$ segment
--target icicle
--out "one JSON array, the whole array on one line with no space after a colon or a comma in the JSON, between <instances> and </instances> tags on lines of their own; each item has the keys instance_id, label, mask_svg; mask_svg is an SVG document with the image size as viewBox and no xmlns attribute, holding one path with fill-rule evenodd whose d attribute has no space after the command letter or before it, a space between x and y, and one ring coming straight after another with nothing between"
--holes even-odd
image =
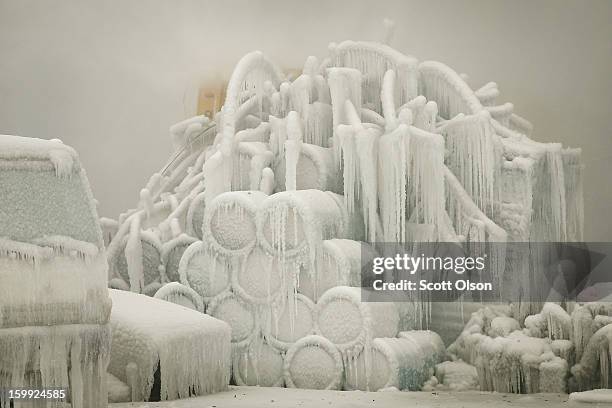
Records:
<instances>
[{"instance_id":1,"label":"icicle","mask_svg":"<svg viewBox=\"0 0 612 408\"><path fill-rule=\"evenodd\" d=\"M445 137L448 153L447 161L452 172L457 176L463 187L478 206L491 218L498 209L498 205L501 201L501 179L502 147L499 138L495 133L490 124L490 117L487 112L472 116L465 116L452 121L444 128L443 133Z\"/></svg>"},{"instance_id":2,"label":"icicle","mask_svg":"<svg viewBox=\"0 0 612 408\"><path fill-rule=\"evenodd\" d=\"M288 139L285 143L285 163L286 169L285 180L286 190L296 190L297 164L299 158L302 140L302 135L301 122L298 113L292 110L287 117L287 131Z\"/></svg>"},{"instance_id":3,"label":"icicle","mask_svg":"<svg viewBox=\"0 0 612 408\"><path fill-rule=\"evenodd\" d=\"M394 95L395 81L395 71L389 69L384 76L381 94L382 108L384 117L386 122L385 127L385 132L392 132L398 126L395 110L395 99Z\"/></svg>"},{"instance_id":4,"label":"icicle","mask_svg":"<svg viewBox=\"0 0 612 408\"><path fill-rule=\"evenodd\" d=\"M128 239L125 248L125 255L127 262L130 287L130 290L137 293L141 293L144 286L143 254L142 244L140 234L140 217L136 217L131 221Z\"/></svg>"},{"instance_id":5,"label":"icicle","mask_svg":"<svg viewBox=\"0 0 612 408\"><path fill-rule=\"evenodd\" d=\"M345 103L347 99L351 102L356 112L360 112L361 108L361 72L355 69L347 68L328 68L328 80L332 103L333 126L334 142L335 156L338 168L340 168L341 152L340 144L336 136L337 127L341 124L348 124L348 119L346 118Z\"/></svg>"}]
</instances>

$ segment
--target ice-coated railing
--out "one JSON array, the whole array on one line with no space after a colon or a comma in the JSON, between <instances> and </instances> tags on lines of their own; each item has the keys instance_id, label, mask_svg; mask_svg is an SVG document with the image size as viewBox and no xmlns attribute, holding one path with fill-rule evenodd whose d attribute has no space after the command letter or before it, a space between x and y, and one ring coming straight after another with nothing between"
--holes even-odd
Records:
<instances>
[{"instance_id":1,"label":"ice-coated railing","mask_svg":"<svg viewBox=\"0 0 612 408\"><path fill-rule=\"evenodd\" d=\"M363 90L362 94L364 106L381 114L382 110L380 96L384 74L391 69L396 71L397 78L394 98L397 106L401 106L418 95L418 86L417 82L418 74L417 66L419 62L413 57L407 56L384 44L360 41L345 41L338 44L333 43L329 45L330 55L330 66L353 68L368 74L363 76Z\"/></svg>"},{"instance_id":2,"label":"ice-coated railing","mask_svg":"<svg viewBox=\"0 0 612 408\"><path fill-rule=\"evenodd\" d=\"M419 94L424 96L429 100L436 101L439 107L439 113L442 118L447 119L451 119L461 113L466 114L474 114L479 112L483 109L482 105L472 90L456 71L442 63L434 61L424 61L419 66Z\"/></svg>"},{"instance_id":3,"label":"ice-coated railing","mask_svg":"<svg viewBox=\"0 0 612 408\"><path fill-rule=\"evenodd\" d=\"M226 126L230 126L230 130L234 132L236 124L234 115L239 111L240 107L252 97L255 96L261 110L262 97L265 91L265 83L269 81L275 90L279 88L284 76L280 69L264 56L262 52L258 51L254 51L246 55L239 61L234 70L228 84L225 102L222 111L223 115L222 124L222 130L225 131Z\"/></svg>"}]
</instances>

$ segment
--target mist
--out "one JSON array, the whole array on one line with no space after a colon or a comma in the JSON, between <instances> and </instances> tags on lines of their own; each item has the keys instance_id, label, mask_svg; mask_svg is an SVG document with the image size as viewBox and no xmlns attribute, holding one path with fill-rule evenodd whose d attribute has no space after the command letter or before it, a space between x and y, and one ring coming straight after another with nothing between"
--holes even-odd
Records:
<instances>
[{"instance_id":1,"label":"mist","mask_svg":"<svg viewBox=\"0 0 612 408\"><path fill-rule=\"evenodd\" d=\"M612 191L608 178L612 171L612 126L609 117L612 104L612 24L612 1L428 1L196 1L130 0L118 1L64 0L0 0L0 133L43 138L58 138L77 149L88 174L101 216L114 217L137 204L139 191L153 172L160 170L171 153L168 126L196 113L197 91L202 83L228 78L235 63L247 52L258 49L283 68L300 68L308 55L325 56L329 42L347 39L380 40L384 37L383 18L390 17L397 23L392 47L423 60L437 59L470 76L468 82L475 90L490 80L498 83L502 93L500 102L514 102L516 112L536 125L533 138L540 141L559 141L568 146L582 147L585 171L585 239L593 241L612 241L611 203Z\"/></svg>"}]
</instances>

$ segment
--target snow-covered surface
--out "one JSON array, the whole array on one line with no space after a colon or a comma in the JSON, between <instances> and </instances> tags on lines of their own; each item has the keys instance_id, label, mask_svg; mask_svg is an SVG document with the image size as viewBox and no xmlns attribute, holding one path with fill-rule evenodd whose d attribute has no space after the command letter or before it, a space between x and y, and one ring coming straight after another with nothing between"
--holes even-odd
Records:
<instances>
[{"instance_id":1,"label":"snow-covered surface","mask_svg":"<svg viewBox=\"0 0 612 408\"><path fill-rule=\"evenodd\" d=\"M568 396L564 394L539 394L525 395L471 392L373 392L351 391L313 390L287 388L257 387L238 387L232 386L228 391L202 397L177 401L154 403L110 404L111 408L199 408L206 407L241 408L264 407L277 408L293 408L297 406L305 408L319 408L325 406L343 408L397 407L414 406L424 408L488 408L492 407L505 408L521 407L528 408L549 408L585 406L568 402Z\"/></svg>"},{"instance_id":2,"label":"snow-covered surface","mask_svg":"<svg viewBox=\"0 0 612 408\"><path fill-rule=\"evenodd\" d=\"M130 385L133 400L148 400L151 391L155 371L159 366L161 375L161 399L186 398L193 392L200 395L224 390L229 382L230 370L230 328L226 323L199 312L180 306L146 296L124 291L110 290L113 303L111 323L113 333L111 359L108 371L122 381ZM131 376L128 368L131 363L136 363L135 375Z\"/></svg>"},{"instance_id":3,"label":"snow-covered surface","mask_svg":"<svg viewBox=\"0 0 612 408\"><path fill-rule=\"evenodd\" d=\"M597 389L595 390L586 391L582 392L575 392L570 394L569 399L570 401L590 403L599 404L612 404L612 389Z\"/></svg>"},{"instance_id":4,"label":"snow-covered surface","mask_svg":"<svg viewBox=\"0 0 612 408\"><path fill-rule=\"evenodd\" d=\"M13 161L13 165L22 165L35 167L44 165L44 162L50 162L53 166L54 171L58 177L67 177L73 173L73 168L78 162L77 155L73 148L63 144L59 139L48 140L35 138L26 138L17 136L5 135L0 135L0 160L4 160ZM2 169L7 164L11 164L3 162ZM24 160L33 162L24 163Z\"/></svg>"}]
</instances>

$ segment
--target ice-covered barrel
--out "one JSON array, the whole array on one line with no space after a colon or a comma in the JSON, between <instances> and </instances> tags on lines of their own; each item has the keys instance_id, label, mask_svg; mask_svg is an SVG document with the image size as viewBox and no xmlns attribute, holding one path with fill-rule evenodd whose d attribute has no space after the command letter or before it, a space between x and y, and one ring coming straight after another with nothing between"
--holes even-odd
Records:
<instances>
[{"instance_id":1,"label":"ice-covered barrel","mask_svg":"<svg viewBox=\"0 0 612 408\"><path fill-rule=\"evenodd\" d=\"M328 148L306 143L302 143L298 160L296 164L296 190L318 189L317 190L338 192L342 191L342 181L334 163L334 153L332 148ZM285 190L285 174L286 164L284 159L277 164L275 173L277 185L277 189L281 191Z\"/></svg>"},{"instance_id":2,"label":"ice-covered barrel","mask_svg":"<svg viewBox=\"0 0 612 408\"><path fill-rule=\"evenodd\" d=\"M342 384L343 368L341 355L333 343L323 337L316 335L310 335L299 340L290 347L286 355L284 368L285 380L287 387L293 388L316 389L327 389L336 390L341 388Z\"/></svg>"},{"instance_id":3,"label":"ice-covered barrel","mask_svg":"<svg viewBox=\"0 0 612 408\"><path fill-rule=\"evenodd\" d=\"M294 297L290 296L283 309L279 311L271 311L269 318L266 321L267 326L263 329L271 345L280 350L287 351L290 346L298 340L314 332L315 320L314 313L315 305L310 299L303 295L298 294Z\"/></svg>"},{"instance_id":4,"label":"ice-covered barrel","mask_svg":"<svg viewBox=\"0 0 612 408\"><path fill-rule=\"evenodd\" d=\"M359 354L368 341L377 337L394 337L398 332L399 317L397 306L390 302L361 302L361 288L338 286L330 289L322 295L317 304L316 311L317 320L316 325L317 332L328 339L347 357L354 357Z\"/></svg>"},{"instance_id":5,"label":"ice-covered barrel","mask_svg":"<svg viewBox=\"0 0 612 408\"><path fill-rule=\"evenodd\" d=\"M233 362L233 373L234 379L237 385L276 387L282 387L284 383L283 371L284 365L284 357L282 353L267 343L261 338L256 338L249 346L246 350L234 354Z\"/></svg>"},{"instance_id":6,"label":"ice-covered barrel","mask_svg":"<svg viewBox=\"0 0 612 408\"><path fill-rule=\"evenodd\" d=\"M236 295L230 292L225 292L215 297L209 305L207 312L208 314L229 324L231 328L231 341L234 349L241 349L249 346L253 339L259 335L260 330L257 313L254 306L250 303L246 302Z\"/></svg>"},{"instance_id":7,"label":"ice-covered barrel","mask_svg":"<svg viewBox=\"0 0 612 408\"><path fill-rule=\"evenodd\" d=\"M374 248L368 244L363 242L346 239L331 239L323 241L321 249L321 254L314 270L307 268L301 268L298 291L311 299L316 300L326 291L332 287L341 286L361 287L361 268L362 262L365 264L372 258L376 256L376 252Z\"/></svg>"},{"instance_id":8,"label":"ice-covered barrel","mask_svg":"<svg viewBox=\"0 0 612 408\"><path fill-rule=\"evenodd\" d=\"M261 245L268 251L279 256L292 256L305 253L311 250L323 240L333 238L347 238L351 236L352 226L351 220L342 205L342 197L334 193L317 190L299 190L276 193L270 196L264 201L258 217L259 227L258 231Z\"/></svg>"},{"instance_id":9,"label":"ice-covered barrel","mask_svg":"<svg viewBox=\"0 0 612 408\"><path fill-rule=\"evenodd\" d=\"M371 344L371 348L365 348L357 358L345 361L346 377L346 388L351 390L376 391L385 388L394 387L401 390L420 390L421 386L433 375L433 366L427 363L428 359L434 362L435 358L417 343L406 338L375 338Z\"/></svg>"},{"instance_id":10,"label":"ice-covered barrel","mask_svg":"<svg viewBox=\"0 0 612 408\"><path fill-rule=\"evenodd\" d=\"M161 287L155 294L153 297L159 299L198 311L204 312L204 304L199 294L192 289L178 282L169 282Z\"/></svg>"},{"instance_id":11,"label":"ice-covered barrel","mask_svg":"<svg viewBox=\"0 0 612 408\"><path fill-rule=\"evenodd\" d=\"M223 193L214 198L206 210L203 223L203 233L204 241L210 246L213 251L226 255L232 255L248 253L254 247L257 237L256 214L260 205L268 195L258 191L235 191Z\"/></svg>"},{"instance_id":12,"label":"ice-covered barrel","mask_svg":"<svg viewBox=\"0 0 612 408\"><path fill-rule=\"evenodd\" d=\"M157 289L161 280L160 267L162 265L161 254L162 249L160 240L155 234L149 231L139 231L135 232L131 232L123 237L119 245L111 247L108 257L109 266L112 274L121 278L130 285L133 291L140 289L143 293L152 294L147 288L151 285L158 284Z\"/></svg>"},{"instance_id":13,"label":"ice-covered barrel","mask_svg":"<svg viewBox=\"0 0 612 408\"><path fill-rule=\"evenodd\" d=\"M231 281L231 274L232 270L227 262L223 257L212 254L204 242L200 241L196 241L189 246L184 252L179 265L179 270L180 282L196 291L202 298L204 302L208 302L214 297L225 291L229 288Z\"/></svg>"},{"instance_id":14,"label":"ice-covered barrel","mask_svg":"<svg viewBox=\"0 0 612 408\"><path fill-rule=\"evenodd\" d=\"M280 295L283 281L283 269L276 258L266 252L259 246L255 246L249 254L244 258L238 261L232 275L233 277L233 288L236 293L249 302L256 304L270 304Z\"/></svg>"},{"instance_id":15,"label":"ice-covered barrel","mask_svg":"<svg viewBox=\"0 0 612 408\"><path fill-rule=\"evenodd\" d=\"M186 221L186 228L188 233L192 236L196 237L201 240L203 237L203 233L202 229L204 217L205 209L205 199L206 193L202 192L195 196L190 204L187 212Z\"/></svg>"},{"instance_id":16,"label":"ice-covered barrel","mask_svg":"<svg viewBox=\"0 0 612 408\"><path fill-rule=\"evenodd\" d=\"M162 245L161 258L161 262L164 268L165 278L169 282L180 282L179 266L182 256L188 247L194 242L196 242L195 238L182 233L181 235L166 242Z\"/></svg>"},{"instance_id":17,"label":"ice-covered barrel","mask_svg":"<svg viewBox=\"0 0 612 408\"><path fill-rule=\"evenodd\" d=\"M444 342L438 334L429 330L412 330L408 331L403 331L398 334L398 338L406 338L419 346L423 352L427 366L433 369L435 365L445 360L446 358L446 348Z\"/></svg>"}]
</instances>

